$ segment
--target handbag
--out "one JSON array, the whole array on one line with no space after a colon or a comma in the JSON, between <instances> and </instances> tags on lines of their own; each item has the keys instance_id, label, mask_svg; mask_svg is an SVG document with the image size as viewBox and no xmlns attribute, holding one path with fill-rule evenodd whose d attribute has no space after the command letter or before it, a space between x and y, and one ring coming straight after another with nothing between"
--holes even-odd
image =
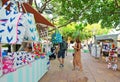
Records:
<instances>
[{"instance_id":1,"label":"handbag","mask_svg":"<svg viewBox=\"0 0 120 82\"><path fill-rule=\"evenodd\" d=\"M16 44L22 44L25 34L25 25L24 27L23 22L25 22L25 19L22 18L23 13L20 11L19 10L18 6L18 2L13 1L12 3L12 7L10 7L10 10L12 10L16 12L17 13L21 13L21 15L17 24L18 29L17 30L17 40Z\"/></svg>"},{"instance_id":2,"label":"handbag","mask_svg":"<svg viewBox=\"0 0 120 82\"><path fill-rule=\"evenodd\" d=\"M74 56L75 54L76 53L71 54Z\"/></svg>"},{"instance_id":3,"label":"handbag","mask_svg":"<svg viewBox=\"0 0 120 82\"><path fill-rule=\"evenodd\" d=\"M19 8L23 8L22 7L24 8L25 12L25 13L22 14L20 22L22 23L25 28L25 34L23 40L24 41L39 41L38 34L38 32L36 28L35 19L33 14L32 13L28 13L25 8L23 4L24 3L20 3L21 5L19 6L23 6ZM21 10L22 10L23 9L21 9Z\"/></svg>"},{"instance_id":4,"label":"handbag","mask_svg":"<svg viewBox=\"0 0 120 82\"><path fill-rule=\"evenodd\" d=\"M25 32L24 41L38 41L39 40L38 36L38 32L36 28L37 28L35 22L34 15L30 13L26 13L25 15L24 13L24 18L26 18L25 22L26 21L24 24L25 26Z\"/></svg>"},{"instance_id":5,"label":"handbag","mask_svg":"<svg viewBox=\"0 0 120 82\"><path fill-rule=\"evenodd\" d=\"M62 41L62 36L59 31L60 30L56 30L55 33L52 34L52 43L55 44L63 42Z\"/></svg>"},{"instance_id":6,"label":"handbag","mask_svg":"<svg viewBox=\"0 0 120 82\"><path fill-rule=\"evenodd\" d=\"M17 39L18 35L17 37L18 33L17 35L18 31L18 25L17 25L19 21L19 19L21 15L22 14L15 11L16 7L14 9L12 5L14 4L11 4L9 3L12 3L13 2L9 1L7 2L3 5L4 6L0 8L0 43L5 43L12 44L16 43ZM6 10L5 8L9 5L10 4L10 8L10 10Z\"/></svg>"},{"instance_id":7,"label":"handbag","mask_svg":"<svg viewBox=\"0 0 120 82\"><path fill-rule=\"evenodd\" d=\"M28 13L25 8L24 5L21 5L24 3L19 2L19 10L16 11L21 13L22 13L22 14L18 23L18 31L17 44L20 44L24 41L38 41L38 33L36 29L35 21L34 16L32 13ZM24 14L23 11L22 7L24 8L25 12Z\"/></svg>"}]
</instances>

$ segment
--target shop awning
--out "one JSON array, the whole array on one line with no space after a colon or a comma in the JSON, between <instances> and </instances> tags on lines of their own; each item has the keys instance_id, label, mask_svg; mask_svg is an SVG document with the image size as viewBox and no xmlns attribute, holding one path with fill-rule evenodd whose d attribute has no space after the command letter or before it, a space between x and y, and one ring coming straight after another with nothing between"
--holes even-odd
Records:
<instances>
[{"instance_id":1,"label":"shop awning","mask_svg":"<svg viewBox=\"0 0 120 82\"><path fill-rule=\"evenodd\" d=\"M37 11L28 3L23 3L24 6L27 12L35 14L34 15L36 23L39 23L47 26L48 28L48 26L52 27L56 27L45 18ZM10 0L3 0L3 4L4 4L8 1Z\"/></svg>"},{"instance_id":2,"label":"shop awning","mask_svg":"<svg viewBox=\"0 0 120 82\"><path fill-rule=\"evenodd\" d=\"M110 34L106 35L98 35L94 36L97 38L95 39L99 41L102 40L117 40L118 36L118 34Z\"/></svg>"}]
</instances>

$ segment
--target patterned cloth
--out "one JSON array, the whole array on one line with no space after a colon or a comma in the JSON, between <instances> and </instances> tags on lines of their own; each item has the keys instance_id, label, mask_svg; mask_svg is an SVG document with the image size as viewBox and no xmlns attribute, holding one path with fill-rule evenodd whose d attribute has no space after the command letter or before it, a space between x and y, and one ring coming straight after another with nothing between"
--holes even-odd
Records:
<instances>
[{"instance_id":1,"label":"patterned cloth","mask_svg":"<svg viewBox=\"0 0 120 82\"><path fill-rule=\"evenodd\" d=\"M13 60L15 59L11 59L8 57L4 57L3 60L3 74L8 74L6 73L14 72L16 70L13 66Z\"/></svg>"},{"instance_id":2,"label":"patterned cloth","mask_svg":"<svg viewBox=\"0 0 120 82\"><path fill-rule=\"evenodd\" d=\"M14 62L13 64L15 68L17 68L30 63L30 62L34 61L35 54L24 52L26 51L22 51L20 52L16 52L10 53L9 52L8 57L14 59L13 63Z\"/></svg>"},{"instance_id":3,"label":"patterned cloth","mask_svg":"<svg viewBox=\"0 0 120 82\"><path fill-rule=\"evenodd\" d=\"M36 28L36 26L34 16L32 13L23 13L18 11L18 8L16 3L14 2L9 1L1 8L0 9L0 42L3 43L16 44L14 43L20 44L24 41L37 41L39 40L38 36L38 32ZM5 9L9 4L9 3L13 3L10 6L10 11L9 11Z\"/></svg>"},{"instance_id":4,"label":"patterned cloth","mask_svg":"<svg viewBox=\"0 0 120 82\"><path fill-rule=\"evenodd\" d=\"M25 32L24 41L29 41L27 40L32 41L38 41L39 40L38 35L38 31L37 31L35 22L34 15L30 13L27 13L22 16L26 19L24 24L25 26Z\"/></svg>"},{"instance_id":5,"label":"patterned cloth","mask_svg":"<svg viewBox=\"0 0 120 82\"><path fill-rule=\"evenodd\" d=\"M16 43L17 39L17 29L18 29L17 25L19 21L19 19L21 15L22 14L14 11L13 12L14 9L9 11L5 9L9 4L11 2L9 1L1 8L0 9L0 42L3 43L11 43L9 44L13 43L12 44Z\"/></svg>"}]
</instances>

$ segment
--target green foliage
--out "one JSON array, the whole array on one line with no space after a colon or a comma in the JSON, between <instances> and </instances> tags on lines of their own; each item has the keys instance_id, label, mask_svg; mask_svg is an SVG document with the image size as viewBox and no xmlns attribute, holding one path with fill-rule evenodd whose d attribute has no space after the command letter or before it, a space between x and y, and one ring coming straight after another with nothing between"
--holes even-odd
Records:
<instances>
[{"instance_id":1,"label":"green foliage","mask_svg":"<svg viewBox=\"0 0 120 82\"><path fill-rule=\"evenodd\" d=\"M60 29L61 34L64 36L67 41L68 36L69 37L71 37L71 36L75 30L75 25L77 24L73 22L73 23L70 24L65 27L61 28Z\"/></svg>"},{"instance_id":2,"label":"green foliage","mask_svg":"<svg viewBox=\"0 0 120 82\"><path fill-rule=\"evenodd\" d=\"M80 37L81 41L84 37L82 31L84 28L83 24L79 23L81 24L76 24L75 28L75 32L74 30L72 37L74 39L78 37Z\"/></svg>"},{"instance_id":3,"label":"green foliage","mask_svg":"<svg viewBox=\"0 0 120 82\"><path fill-rule=\"evenodd\" d=\"M68 21L69 20L80 21L86 24L88 23L91 24L98 22L100 20L102 20L101 25L102 23L102 27L110 27L108 28L118 25L120 22L120 10L119 5L120 7L120 2L119 0L117 1L117 5L116 6L115 0L53 0L49 3L53 5L53 10L52 8L53 13L55 13L59 16L63 16L64 19Z\"/></svg>"},{"instance_id":4,"label":"green foliage","mask_svg":"<svg viewBox=\"0 0 120 82\"><path fill-rule=\"evenodd\" d=\"M72 37L72 39L73 39L79 35L79 36L81 39L82 40L87 39L95 35L107 34L110 28L113 27L114 27L120 23L120 0L51 0L49 4L52 5L52 8L50 8L50 11L52 11L54 23L56 27L57 27L63 24L63 28L60 28L60 31L64 37L68 38L66 37ZM64 25L66 23L71 20L72 20L72 24L71 21L69 25L65 26L67 25ZM76 24L79 22L80 22L80 24ZM47 1L45 0L44 0L42 1ZM118 2L115 2L116 1Z\"/></svg>"},{"instance_id":5,"label":"green foliage","mask_svg":"<svg viewBox=\"0 0 120 82\"><path fill-rule=\"evenodd\" d=\"M81 23L79 24L73 22L73 23L70 24L65 27L61 28L60 27L60 31L62 34L66 39L66 41L68 37L72 37L70 38L75 39L77 37L78 37L82 40L88 39L95 35L100 35L107 34L108 33L110 29L104 28L101 27L101 23L99 22L100 23L96 23L89 25L91 24L87 24L87 26L85 26L82 24Z\"/></svg>"}]
</instances>

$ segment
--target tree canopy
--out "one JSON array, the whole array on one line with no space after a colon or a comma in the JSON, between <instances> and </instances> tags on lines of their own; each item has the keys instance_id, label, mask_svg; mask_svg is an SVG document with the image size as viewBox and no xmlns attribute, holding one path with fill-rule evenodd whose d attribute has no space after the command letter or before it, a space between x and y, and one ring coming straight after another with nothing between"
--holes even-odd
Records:
<instances>
[{"instance_id":1,"label":"tree canopy","mask_svg":"<svg viewBox=\"0 0 120 82\"><path fill-rule=\"evenodd\" d=\"M72 40L75 39L77 37L78 37L82 40L85 40L90 38L94 35L102 35L107 34L110 30L111 29L101 28L101 26L100 22L92 24L87 24L85 27L82 23L78 23L72 22L72 23L67 25L65 28L61 28L59 29L62 35L67 39L69 36Z\"/></svg>"},{"instance_id":2,"label":"tree canopy","mask_svg":"<svg viewBox=\"0 0 120 82\"><path fill-rule=\"evenodd\" d=\"M37 0L34 0L35 1L36 8L37 8L40 13L47 13L49 15L53 15L53 18L52 16L51 20L55 25L55 26L59 28L60 27L67 27L63 29L59 29L61 30L63 35L66 36L72 35L73 33L73 37L74 37L79 34L79 31L82 38L83 39L85 39L91 37L94 33L92 32L95 32L95 34L104 34L108 33L108 29L104 28L105 29L102 29L103 27L112 28L117 26L120 22L120 0L41 0L40 5L37 5ZM75 24L75 22L82 24L83 26ZM99 25L95 25L99 22L100 22ZM30 2L33 1L33 0L29 0Z\"/></svg>"},{"instance_id":3,"label":"tree canopy","mask_svg":"<svg viewBox=\"0 0 120 82\"><path fill-rule=\"evenodd\" d=\"M61 27L70 23L73 22L79 21L86 24L88 23L91 24L99 22L101 20L102 27L116 27L120 22L120 0L41 0L41 4L39 7L36 3L36 6L39 12L42 13L45 11L48 13L49 13L53 14L53 18L55 22L55 18L60 17L58 16L63 16L66 21L66 23L65 21L63 25L63 23L59 26L57 27ZM33 0L30 0L29 1L30 3L30 5ZM36 2L38 0L34 0Z\"/></svg>"},{"instance_id":4,"label":"tree canopy","mask_svg":"<svg viewBox=\"0 0 120 82\"><path fill-rule=\"evenodd\" d=\"M55 13L59 16L63 16L65 20L67 20L69 22L75 21L79 21L86 24L89 23L91 24L99 22L101 20L102 22L101 23L103 27L113 27L119 24L120 22L120 0L51 0L50 5L51 3L53 7L52 12Z\"/></svg>"}]
</instances>

